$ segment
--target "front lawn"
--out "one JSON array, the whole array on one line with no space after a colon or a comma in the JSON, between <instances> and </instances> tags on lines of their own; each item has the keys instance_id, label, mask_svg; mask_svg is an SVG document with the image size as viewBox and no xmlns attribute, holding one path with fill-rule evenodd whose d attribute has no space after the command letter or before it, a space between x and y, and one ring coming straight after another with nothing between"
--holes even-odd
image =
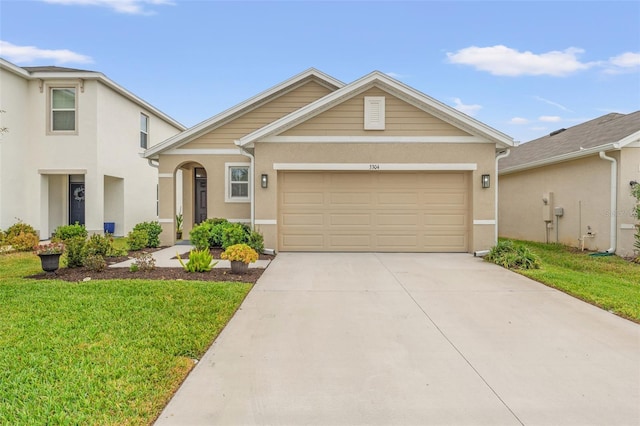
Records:
<instances>
[{"instance_id":1,"label":"front lawn","mask_svg":"<svg viewBox=\"0 0 640 426\"><path fill-rule=\"evenodd\" d=\"M57 280L32 280L21 277L41 272L39 259L32 253L0 254L0 402L0 424L149 424L155 419L187 374L235 312L251 288L251 284L192 281L114 280L97 280L75 283Z\"/></svg>"},{"instance_id":2,"label":"front lawn","mask_svg":"<svg viewBox=\"0 0 640 426\"><path fill-rule=\"evenodd\" d=\"M562 245L515 241L524 245L540 256L542 263L541 269L520 270L516 272L565 292L614 313L640 323L640 264L633 263L616 256L600 257L589 256L588 252L580 252Z\"/></svg>"}]
</instances>

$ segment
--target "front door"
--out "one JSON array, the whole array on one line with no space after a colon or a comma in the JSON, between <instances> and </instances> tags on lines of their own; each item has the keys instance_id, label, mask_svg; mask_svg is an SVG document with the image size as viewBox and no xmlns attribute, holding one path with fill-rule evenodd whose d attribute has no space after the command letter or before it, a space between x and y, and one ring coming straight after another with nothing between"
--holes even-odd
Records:
<instances>
[{"instance_id":1,"label":"front door","mask_svg":"<svg viewBox=\"0 0 640 426\"><path fill-rule=\"evenodd\" d=\"M207 219L207 177L206 172L204 168L195 168L195 213L194 222L197 224L202 222Z\"/></svg>"},{"instance_id":2,"label":"front door","mask_svg":"<svg viewBox=\"0 0 640 426\"><path fill-rule=\"evenodd\" d=\"M69 224L74 224L77 222L83 226L85 223L85 186L84 182L69 182Z\"/></svg>"}]
</instances>

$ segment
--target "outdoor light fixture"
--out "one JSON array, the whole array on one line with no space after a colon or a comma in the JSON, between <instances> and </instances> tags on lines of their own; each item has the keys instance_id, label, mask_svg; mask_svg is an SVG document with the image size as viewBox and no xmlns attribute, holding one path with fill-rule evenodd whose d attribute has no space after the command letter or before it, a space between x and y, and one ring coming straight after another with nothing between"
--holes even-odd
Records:
<instances>
[{"instance_id":1,"label":"outdoor light fixture","mask_svg":"<svg viewBox=\"0 0 640 426\"><path fill-rule=\"evenodd\" d=\"M490 175L488 174L483 174L481 177L481 182L482 188L490 188Z\"/></svg>"},{"instance_id":2,"label":"outdoor light fixture","mask_svg":"<svg viewBox=\"0 0 640 426\"><path fill-rule=\"evenodd\" d=\"M629 183L631 187L632 187L638 184L638 182L634 180L631 180L633 181L629 181L631 182Z\"/></svg>"},{"instance_id":3,"label":"outdoor light fixture","mask_svg":"<svg viewBox=\"0 0 640 426\"><path fill-rule=\"evenodd\" d=\"M261 177L261 187L263 188L267 188L268 186L268 175L266 174L262 174Z\"/></svg>"}]
</instances>

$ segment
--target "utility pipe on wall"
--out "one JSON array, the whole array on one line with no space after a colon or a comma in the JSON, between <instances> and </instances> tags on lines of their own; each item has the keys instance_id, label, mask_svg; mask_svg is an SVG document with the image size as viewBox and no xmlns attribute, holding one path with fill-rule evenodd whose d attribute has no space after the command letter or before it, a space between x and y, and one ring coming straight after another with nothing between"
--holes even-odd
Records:
<instances>
[{"instance_id":1,"label":"utility pipe on wall","mask_svg":"<svg viewBox=\"0 0 640 426\"><path fill-rule=\"evenodd\" d=\"M606 252L611 254L615 253L617 245L617 169L617 162L615 158L607 156L604 151L600 151L599 154L600 158L611 162L610 170L611 170L610 184L611 188L610 191L611 195L610 206L610 248Z\"/></svg>"},{"instance_id":2,"label":"utility pipe on wall","mask_svg":"<svg viewBox=\"0 0 640 426\"><path fill-rule=\"evenodd\" d=\"M495 203L494 210L495 214L494 237L494 244L497 244L498 240L498 184L499 180L498 175L498 164L499 160L508 157L510 153L510 149L507 150L498 154L495 159Z\"/></svg>"},{"instance_id":3,"label":"utility pipe on wall","mask_svg":"<svg viewBox=\"0 0 640 426\"><path fill-rule=\"evenodd\" d=\"M255 230L255 193L254 189L255 185L254 173L255 165L255 157L248 151L244 147L239 144L239 141L235 141L235 143L239 149L241 154L250 158L250 177L249 175L250 183L249 187L250 209L250 225L252 230Z\"/></svg>"}]
</instances>

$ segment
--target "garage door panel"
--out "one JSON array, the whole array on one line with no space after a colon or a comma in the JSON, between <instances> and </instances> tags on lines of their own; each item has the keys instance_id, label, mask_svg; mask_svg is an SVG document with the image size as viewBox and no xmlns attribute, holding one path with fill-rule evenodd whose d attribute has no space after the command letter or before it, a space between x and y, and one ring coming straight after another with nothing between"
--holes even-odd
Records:
<instances>
[{"instance_id":1,"label":"garage door panel","mask_svg":"<svg viewBox=\"0 0 640 426\"><path fill-rule=\"evenodd\" d=\"M296 214L292 213L290 214L286 214L282 216L282 221L284 226L321 226L324 224L323 215L316 213L298 213Z\"/></svg>"},{"instance_id":2,"label":"garage door panel","mask_svg":"<svg viewBox=\"0 0 640 426\"><path fill-rule=\"evenodd\" d=\"M354 192L338 192L336 193L331 193L329 197L331 205L342 206L370 206L372 198L372 193Z\"/></svg>"},{"instance_id":3,"label":"garage door panel","mask_svg":"<svg viewBox=\"0 0 640 426\"><path fill-rule=\"evenodd\" d=\"M283 251L379 251L402 252L466 252L469 244L470 221L469 176L468 172L306 172L281 171L279 175L279 214L278 221L279 249Z\"/></svg>"},{"instance_id":4,"label":"garage door panel","mask_svg":"<svg viewBox=\"0 0 640 426\"><path fill-rule=\"evenodd\" d=\"M313 205L320 205L324 204L324 193L302 192L289 192L284 195L283 202L284 205L298 205L302 206Z\"/></svg>"}]
</instances>

